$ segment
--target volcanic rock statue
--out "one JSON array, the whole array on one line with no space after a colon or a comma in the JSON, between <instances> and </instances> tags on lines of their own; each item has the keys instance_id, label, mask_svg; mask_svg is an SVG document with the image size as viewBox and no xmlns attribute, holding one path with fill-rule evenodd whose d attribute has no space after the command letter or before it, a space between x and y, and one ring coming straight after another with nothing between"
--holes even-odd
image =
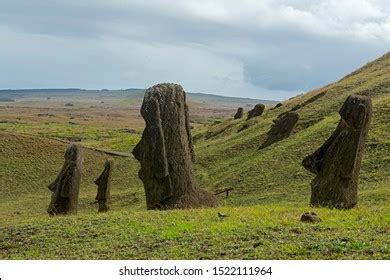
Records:
<instances>
[{"instance_id":1,"label":"volcanic rock statue","mask_svg":"<svg viewBox=\"0 0 390 280\"><path fill-rule=\"evenodd\" d=\"M276 142L280 141L290 136L298 121L299 117L298 113L294 112L287 112L278 116L277 120L273 120L274 124L272 126L270 130L267 134L267 137L263 144L261 145L259 149L262 149L267 147L271 145Z\"/></svg>"},{"instance_id":2,"label":"volcanic rock statue","mask_svg":"<svg viewBox=\"0 0 390 280\"><path fill-rule=\"evenodd\" d=\"M256 117L262 115L262 113L263 113L265 109L265 105L261 104L256 104L254 108L248 112L247 120L252 119L250 118Z\"/></svg>"},{"instance_id":3,"label":"volcanic rock statue","mask_svg":"<svg viewBox=\"0 0 390 280\"><path fill-rule=\"evenodd\" d=\"M335 131L325 143L316 151L311 155L307 156L302 163L305 168L316 175L311 184L311 204L315 206L325 206L348 209L354 207L357 203L358 179L365 143L367 138L372 111L371 99L367 96L360 96L352 95L347 98L340 111L341 119Z\"/></svg>"},{"instance_id":4,"label":"volcanic rock statue","mask_svg":"<svg viewBox=\"0 0 390 280\"><path fill-rule=\"evenodd\" d=\"M243 116L243 108L241 107L240 106L237 110L236 114L234 115L234 119L241 119Z\"/></svg>"},{"instance_id":5,"label":"volcanic rock statue","mask_svg":"<svg viewBox=\"0 0 390 280\"><path fill-rule=\"evenodd\" d=\"M82 158L82 149L80 145L76 144L70 144L65 153L65 162L60 172L55 181L48 186L49 190L53 191L50 204L47 210L50 216L61 214L76 214L77 212L79 194L79 190L81 178Z\"/></svg>"},{"instance_id":6,"label":"volcanic rock statue","mask_svg":"<svg viewBox=\"0 0 390 280\"><path fill-rule=\"evenodd\" d=\"M282 106L284 104L280 103L277 103L274 107L269 110L273 110L278 108Z\"/></svg>"},{"instance_id":7,"label":"volcanic rock statue","mask_svg":"<svg viewBox=\"0 0 390 280\"><path fill-rule=\"evenodd\" d=\"M211 194L200 189L196 183L192 167L192 163L194 159L194 153L188 115L188 108L186 104L186 95L181 86L174 84L159 84L150 88L146 91L141 109L141 114L145 121L146 125L141 140L136 146L133 151L133 155L141 164L141 168L139 172L139 176L144 185L146 197L147 209L191 208L216 205L216 198Z\"/></svg>"},{"instance_id":8,"label":"volcanic rock statue","mask_svg":"<svg viewBox=\"0 0 390 280\"><path fill-rule=\"evenodd\" d=\"M111 206L111 186L112 172L114 164L113 160L111 159L107 159L105 163L103 172L102 173L94 182L98 187L97 188L97 193L96 198L95 198L99 205L98 212L106 212L110 210Z\"/></svg>"}]
</instances>

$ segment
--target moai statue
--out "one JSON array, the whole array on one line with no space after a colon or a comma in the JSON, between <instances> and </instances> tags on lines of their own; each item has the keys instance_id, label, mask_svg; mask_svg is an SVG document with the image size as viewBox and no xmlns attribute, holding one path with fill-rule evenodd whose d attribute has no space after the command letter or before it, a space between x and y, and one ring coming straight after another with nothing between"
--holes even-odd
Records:
<instances>
[{"instance_id":1,"label":"moai statue","mask_svg":"<svg viewBox=\"0 0 390 280\"><path fill-rule=\"evenodd\" d=\"M267 137L263 144L261 145L259 149L262 149L267 147L271 145L276 142L280 141L290 136L297 123L299 119L299 117L298 113L294 112L287 112L285 113L280 115L277 119L273 120L274 124L272 126L270 130L267 134Z\"/></svg>"},{"instance_id":2,"label":"moai statue","mask_svg":"<svg viewBox=\"0 0 390 280\"><path fill-rule=\"evenodd\" d=\"M369 125L372 113L371 99L367 96L362 96L352 95L347 98L340 111L341 119L336 129L327 141L316 151L311 155L307 156L302 163L305 168L316 175L311 185L311 204L315 206L325 206L348 209L354 207L357 203L358 183L358 179L363 152L369 129Z\"/></svg>"},{"instance_id":3,"label":"moai statue","mask_svg":"<svg viewBox=\"0 0 390 280\"><path fill-rule=\"evenodd\" d=\"M159 84L150 88L146 91L141 109L141 114L145 121L146 125L141 139L134 149L133 154L137 160L141 162L141 168L139 172L139 177L143 182L145 190L147 209L163 209L204 207L216 205L216 199L213 194L207 192L199 188L195 180L192 165L194 158L194 152L188 114L188 107L186 104L186 95L181 86L174 84Z\"/></svg>"},{"instance_id":4,"label":"moai statue","mask_svg":"<svg viewBox=\"0 0 390 280\"><path fill-rule=\"evenodd\" d=\"M236 114L234 115L234 119L241 119L243 116L243 112L244 112L242 107L239 107L237 110Z\"/></svg>"},{"instance_id":5,"label":"moai statue","mask_svg":"<svg viewBox=\"0 0 390 280\"><path fill-rule=\"evenodd\" d=\"M247 120L248 120L254 117L261 116L263 113L265 109L265 105L261 104L256 104L254 108L248 112Z\"/></svg>"},{"instance_id":6,"label":"moai statue","mask_svg":"<svg viewBox=\"0 0 390 280\"><path fill-rule=\"evenodd\" d=\"M79 191L81 178L82 158L82 147L77 144L70 144L65 153L65 162L60 172L55 181L48 186L49 190L53 191L50 204L47 210L50 216L62 214L77 214Z\"/></svg>"},{"instance_id":7,"label":"moai statue","mask_svg":"<svg viewBox=\"0 0 390 280\"><path fill-rule=\"evenodd\" d=\"M284 104L280 103L277 103L274 107L269 110L273 110L278 108L282 106Z\"/></svg>"},{"instance_id":8,"label":"moai statue","mask_svg":"<svg viewBox=\"0 0 390 280\"><path fill-rule=\"evenodd\" d=\"M96 198L95 198L98 203L99 207L98 208L98 212L106 212L110 210L111 206L111 188L112 172L114 164L113 160L111 159L107 159L105 163L103 172L101 174L94 182L97 186L97 193Z\"/></svg>"}]
</instances>

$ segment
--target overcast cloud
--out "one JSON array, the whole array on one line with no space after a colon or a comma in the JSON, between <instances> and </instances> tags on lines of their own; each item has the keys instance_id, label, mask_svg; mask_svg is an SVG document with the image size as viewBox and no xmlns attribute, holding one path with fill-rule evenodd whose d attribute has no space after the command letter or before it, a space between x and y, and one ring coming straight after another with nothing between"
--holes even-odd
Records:
<instances>
[{"instance_id":1,"label":"overcast cloud","mask_svg":"<svg viewBox=\"0 0 390 280\"><path fill-rule=\"evenodd\" d=\"M320 1L298 0L174 0L14 0L0 0L0 88L47 88L52 87L109 88L113 89L135 87L144 88L160 82L174 82L182 84L187 91L272 99L283 99L336 80L371 60L389 51L390 41L390 0L324 0Z\"/></svg>"}]
</instances>

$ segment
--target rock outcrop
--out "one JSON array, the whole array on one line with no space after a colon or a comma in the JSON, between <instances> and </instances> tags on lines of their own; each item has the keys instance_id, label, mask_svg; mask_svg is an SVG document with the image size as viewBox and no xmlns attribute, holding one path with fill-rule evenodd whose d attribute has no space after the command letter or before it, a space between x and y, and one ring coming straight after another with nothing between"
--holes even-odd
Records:
<instances>
[{"instance_id":1,"label":"rock outcrop","mask_svg":"<svg viewBox=\"0 0 390 280\"><path fill-rule=\"evenodd\" d=\"M97 193L96 198L95 198L98 203L99 207L98 208L98 212L106 212L110 210L111 206L111 186L112 174L114 163L112 159L107 159L105 163L103 172L101 174L94 182L97 186Z\"/></svg>"},{"instance_id":2,"label":"rock outcrop","mask_svg":"<svg viewBox=\"0 0 390 280\"><path fill-rule=\"evenodd\" d=\"M299 119L299 117L298 113L294 112L288 112L281 114L277 119L273 120L274 124L272 126L270 130L267 134L267 137L263 144L261 145L259 149L262 149L267 147L290 136L297 123Z\"/></svg>"},{"instance_id":3,"label":"rock outcrop","mask_svg":"<svg viewBox=\"0 0 390 280\"><path fill-rule=\"evenodd\" d=\"M248 112L247 120L248 120L252 118L257 117L262 115L265 109L265 105L261 104L256 104L254 108Z\"/></svg>"},{"instance_id":4,"label":"rock outcrop","mask_svg":"<svg viewBox=\"0 0 390 280\"><path fill-rule=\"evenodd\" d=\"M174 84L159 84L150 88L146 91L141 109L141 114L145 121L146 125L141 140L136 146L133 151L133 155L141 164L141 168L139 172L139 177L143 182L145 190L147 209L159 209L188 208L214 206L216 205L216 198L211 194L199 188L195 180L192 164L195 158L189 122L188 107L186 104L186 95L181 86Z\"/></svg>"},{"instance_id":5,"label":"rock outcrop","mask_svg":"<svg viewBox=\"0 0 390 280\"><path fill-rule=\"evenodd\" d=\"M236 114L234 115L234 119L239 119L243 118L243 115L244 111L242 107L239 107L237 110Z\"/></svg>"},{"instance_id":6,"label":"rock outcrop","mask_svg":"<svg viewBox=\"0 0 390 280\"><path fill-rule=\"evenodd\" d=\"M372 111L371 99L367 96L360 96L352 95L347 98L340 111L341 119L336 129L327 141L316 151L311 155L307 156L302 163L305 168L316 175L311 185L311 204L315 206L325 206L348 209L354 207L357 203L358 183L358 179L363 152L369 129L369 124L371 119Z\"/></svg>"},{"instance_id":7,"label":"rock outcrop","mask_svg":"<svg viewBox=\"0 0 390 280\"><path fill-rule=\"evenodd\" d=\"M60 214L77 214L80 183L81 179L82 157L82 149L80 145L76 144L70 144L65 153L65 162L60 172L55 181L48 186L49 190L53 191L50 204L47 210L48 214L52 216Z\"/></svg>"}]
</instances>

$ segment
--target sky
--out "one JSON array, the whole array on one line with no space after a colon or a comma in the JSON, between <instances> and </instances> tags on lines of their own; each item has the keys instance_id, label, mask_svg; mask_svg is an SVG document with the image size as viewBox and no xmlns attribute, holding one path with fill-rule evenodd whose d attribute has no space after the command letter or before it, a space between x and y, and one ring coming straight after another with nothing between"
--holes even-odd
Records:
<instances>
[{"instance_id":1,"label":"sky","mask_svg":"<svg viewBox=\"0 0 390 280\"><path fill-rule=\"evenodd\" d=\"M281 100L337 80L370 61L390 51L390 1L385 0L215 0L8 0L0 0L0 89L17 88L71 88L98 89L147 88L160 82L174 82L182 85L186 91L255 98Z\"/></svg>"}]
</instances>

